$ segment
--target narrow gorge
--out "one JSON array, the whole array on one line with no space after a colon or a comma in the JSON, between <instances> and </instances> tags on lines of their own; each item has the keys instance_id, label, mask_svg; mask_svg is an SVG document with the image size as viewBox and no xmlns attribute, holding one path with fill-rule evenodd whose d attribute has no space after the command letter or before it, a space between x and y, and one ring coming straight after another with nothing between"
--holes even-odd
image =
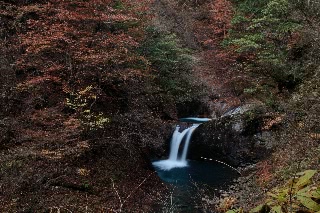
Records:
<instances>
[{"instance_id":1,"label":"narrow gorge","mask_svg":"<svg viewBox=\"0 0 320 213\"><path fill-rule=\"evenodd\" d=\"M233 213L256 212L300 212L315 213L320 211L319 183L320 177L319 73L320 61L320 2L312 0L89 0L0 0L0 212L198 212Z\"/></svg>"}]
</instances>

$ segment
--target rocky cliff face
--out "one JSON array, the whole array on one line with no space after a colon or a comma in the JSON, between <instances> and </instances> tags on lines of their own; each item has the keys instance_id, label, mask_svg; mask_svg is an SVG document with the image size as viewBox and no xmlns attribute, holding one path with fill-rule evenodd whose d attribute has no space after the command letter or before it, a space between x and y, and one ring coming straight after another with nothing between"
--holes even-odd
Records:
<instances>
[{"instance_id":1,"label":"rocky cliff face","mask_svg":"<svg viewBox=\"0 0 320 213\"><path fill-rule=\"evenodd\" d=\"M234 166L240 166L249 163L253 163L264 158L270 154L273 146L274 137L271 132L263 130L263 123L265 118L261 117L250 119L246 113L244 114L239 113L239 114L224 116L211 121L200 126L194 132L189 154L190 158L197 159L204 157L218 160L222 160Z\"/></svg>"}]
</instances>

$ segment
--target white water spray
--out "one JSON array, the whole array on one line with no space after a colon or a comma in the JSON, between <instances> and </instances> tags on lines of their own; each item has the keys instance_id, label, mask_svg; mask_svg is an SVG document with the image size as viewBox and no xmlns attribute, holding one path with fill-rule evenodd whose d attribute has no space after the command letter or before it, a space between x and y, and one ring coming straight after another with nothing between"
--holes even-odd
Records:
<instances>
[{"instance_id":1,"label":"white water spray","mask_svg":"<svg viewBox=\"0 0 320 213\"><path fill-rule=\"evenodd\" d=\"M169 170L173 168L179 168L188 166L187 161L186 159L189 145L191 138L191 136L193 132L200 124L193 124L192 126L184 130L180 133L179 131L180 127L178 125L176 128L173 134L171 141L170 152L169 159L165 160L162 160L154 162L153 165L157 167L162 170ZM185 138L185 141L182 153L179 158L179 148L184 138Z\"/></svg>"},{"instance_id":2,"label":"white water spray","mask_svg":"<svg viewBox=\"0 0 320 213\"><path fill-rule=\"evenodd\" d=\"M192 128L191 126L190 129L187 134L184 147L182 155L181 160L182 161L186 162L186 159L189 146L191 138L191 136L193 132L200 124L193 124Z\"/></svg>"}]
</instances>

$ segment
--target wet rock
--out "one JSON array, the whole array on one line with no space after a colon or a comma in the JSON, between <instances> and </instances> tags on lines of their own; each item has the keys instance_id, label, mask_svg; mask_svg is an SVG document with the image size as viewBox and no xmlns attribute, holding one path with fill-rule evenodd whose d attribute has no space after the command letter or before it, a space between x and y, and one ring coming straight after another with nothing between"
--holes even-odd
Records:
<instances>
[{"instance_id":1,"label":"wet rock","mask_svg":"<svg viewBox=\"0 0 320 213\"><path fill-rule=\"evenodd\" d=\"M262 131L263 117L259 116L252 118L250 113L240 113L236 114L231 114L206 123L198 127L194 132L189 151L189 157L193 159L198 159L202 157L210 158L223 161L233 166L244 166L258 161L264 158L270 154L274 145L274 137L271 132L266 131Z\"/></svg>"}]
</instances>

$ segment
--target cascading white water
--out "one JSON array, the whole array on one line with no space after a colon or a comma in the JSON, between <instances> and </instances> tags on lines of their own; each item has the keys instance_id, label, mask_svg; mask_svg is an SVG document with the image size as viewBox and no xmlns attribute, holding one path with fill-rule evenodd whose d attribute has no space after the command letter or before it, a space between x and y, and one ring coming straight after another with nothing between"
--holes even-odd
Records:
<instances>
[{"instance_id":1,"label":"cascading white water","mask_svg":"<svg viewBox=\"0 0 320 213\"><path fill-rule=\"evenodd\" d=\"M188 134L187 134L184 147L181 159L181 161L186 162L186 159L189 146L191 138L191 136L193 132L200 124L193 124L193 125L188 132Z\"/></svg>"},{"instance_id":2,"label":"cascading white water","mask_svg":"<svg viewBox=\"0 0 320 213\"><path fill-rule=\"evenodd\" d=\"M172 138L171 143L170 151L169 160L173 161L177 161L178 159L178 154L180 145L184 136L189 132L189 128L184 130L183 130L180 134L179 129L181 127L177 126Z\"/></svg>"},{"instance_id":3,"label":"cascading white water","mask_svg":"<svg viewBox=\"0 0 320 213\"><path fill-rule=\"evenodd\" d=\"M173 168L181 167L185 167L188 166L186 159L187 154L191 136L193 132L200 124L193 124L192 126L184 130L180 133L179 131L180 127L178 125L176 128L173 134L171 141L170 152L169 159L165 160L162 160L154 162L152 164L162 170L169 170ZM181 156L180 158L179 155L179 147L185 137L185 142Z\"/></svg>"}]
</instances>

